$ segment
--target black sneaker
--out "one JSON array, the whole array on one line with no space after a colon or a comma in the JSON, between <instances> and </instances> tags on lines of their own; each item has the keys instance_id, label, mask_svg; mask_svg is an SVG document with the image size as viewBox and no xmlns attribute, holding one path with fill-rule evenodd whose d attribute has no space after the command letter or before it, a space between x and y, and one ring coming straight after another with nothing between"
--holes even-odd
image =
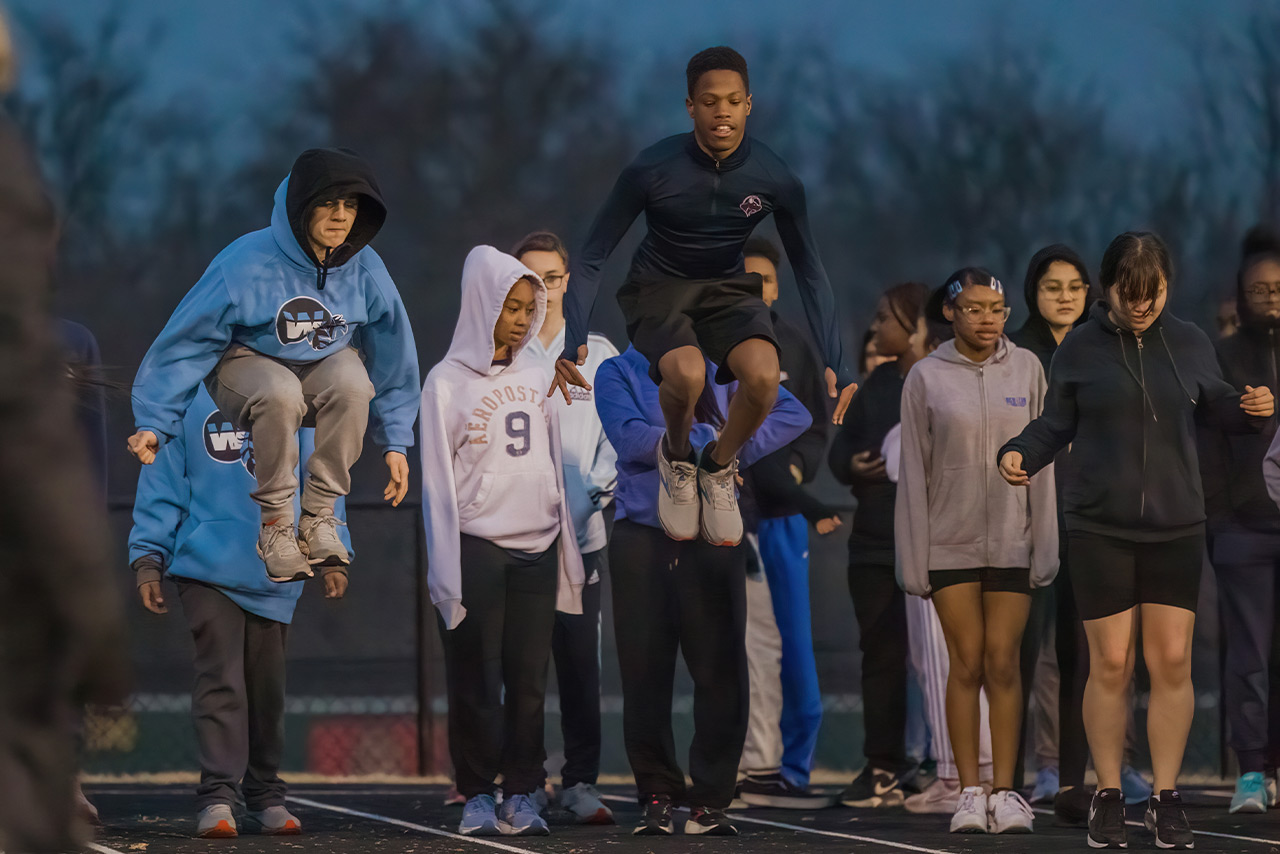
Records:
<instances>
[{"instance_id":1,"label":"black sneaker","mask_svg":"<svg viewBox=\"0 0 1280 854\"><path fill-rule=\"evenodd\" d=\"M737 797L750 806L803 810L828 808L832 805L833 799L829 796L812 793L807 789L794 786L784 779L780 773L761 776L749 776L740 784Z\"/></svg>"},{"instance_id":2,"label":"black sneaker","mask_svg":"<svg viewBox=\"0 0 1280 854\"><path fill-rule=\"evenodd\" d=\"M1059 790L1053 799L1054 825L1060 827L1070 827L1087 828L1089 824L1089 814L1092 803L1092 794L1082 786L1074 786L1068 789Z\"/></svg>"},{"instance_id":3,"label":"black sneaker","mask_svg":"<svg viewBox=\"0 0 1280 854\"><path fill-rule=\"evenodd\" d=\"M633 835L672 835L673 831L672 810L672 800L670 796L659 794L646 797L644 804L644 814L641 822L633 831Z\"/></svg>"},{"instance_id":4,"label":"black sneaker","mask_svg":"<svg viewBox=\"0 0 1280 854\"><path fill-rule=\"evenodd\" d=\"M1155 835L1156 847L1163 849L1194 849L1194 837L1184 810L1180 794L1175 790L1161 790L1158 798L1154 796L1149 800L1148 807L1144 817L1145 827Z\"/></svg>"},{"instance_id":5,"label":"black sneaker","mask_svg":"<svg viewBox=\"0 0 1280 854\"><path fill-rule=\"evenodd\" d=\"M1093 796L1088 815L1088 843L1091 848L1124 849L1128 847L1125 820L1125 804L1122 791L1118 788L1098 789Z\"/></svg>"},{"instance_id":6,"label":"black sneaker","mask_svg":"<svg viewBox=\"0 0 1280 854\"><path fill-rule=\"evenodd\" d=\"M690 813L690 817L684 828L685 835L711 835L730 836L738 834L738 830L729 820L724 810L705 807L692 807Z\"/></svg>"},{"instance_id":7,"label":"black sneaker","mask_svg":"<svg viewBox=\"0 0 1280 854\"><path fill-rule=\"evenodd\" d=\"M840 796L840 803L848 807L867 808L901 806L905 800L905 795L898 775L872 767L868 765Z\"/></svg>"}]
</instances>

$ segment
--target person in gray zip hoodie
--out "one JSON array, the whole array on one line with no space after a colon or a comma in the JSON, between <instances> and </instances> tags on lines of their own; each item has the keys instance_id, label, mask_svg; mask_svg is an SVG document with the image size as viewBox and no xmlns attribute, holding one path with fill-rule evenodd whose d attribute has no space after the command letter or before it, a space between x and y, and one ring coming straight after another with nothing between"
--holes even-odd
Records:
<instances>
[{"instance_id":1,"label":"person in gray zip hoodie","mask_svg":"<svg viewBox=\"0 0 1280 854\"><path fill-rule=\"evenodd\" d=\"M983 268L964 268L947 279L943 311L957 335L915 366L905 380L901 409L901 456L895 515L895 535L899 582L909 594L934 598L951 662L947 688L948 726L962 789L951 827L953 832L1029 832L1032 824L1031 810L1013 788L1022 710L1019 665L1020 640L1029 613L1031 589L1051 583L1059 565L1056 502L1052 466L1040 472L1026 489L1010 488L991 464L1005 436L1022 430L1041 410L1047 387L1040 360L1002 335L1008 314L1002 284ZM994 790L988 799L979 781L979 691L984 687L989 698Z\"/></svg>"}]
</instances>

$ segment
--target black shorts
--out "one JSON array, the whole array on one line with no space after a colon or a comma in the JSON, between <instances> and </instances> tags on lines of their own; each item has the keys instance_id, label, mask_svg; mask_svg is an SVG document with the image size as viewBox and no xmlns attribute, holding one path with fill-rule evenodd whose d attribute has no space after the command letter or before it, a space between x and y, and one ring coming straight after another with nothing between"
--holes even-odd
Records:
<instances>
[{"instance_id":1,"label":"black shorts","mask_svg":"<svg viewBox=\"0 0 1280 854\"><path fill-rule=\"evenodd\" d=\"M628 337L633 345L650 362L650 377L661 383L658 362L666 353L684 346L695 346L718 367L716 381L724 385L734 379L725 358L735 346L750 338L763 338L778 347L770 311L762 300L762 279L758 274L745 273L731 278L705 279L642 278L628 280L618 291L617 300L625 318Z\"/></svg>"},{"instance_id":2,"label":"black shorts","mask_svg":"<svg viewBox=\"0 0 1280 854\"><path fill-rule=\"evenodd\" d=\"M1137 542L1089 532L1069 531L1068 537L1067 566L1081 620L1099 619L1124 612L1140 604L1162 604L1196 612L1205 553L1205 536L1203 532L1159 542Z\"/></svg>"},{"instance_id":3,"label":"black shorts","mask_svg":"<svg viewBox=\"0 0 1280 854\"><path fill-rule=\"evenodd\" d=\"M964 583L979 582L983 593L994 592L1010 592L1031 594L1030 573L1028 568L980 567L982 568L935 570L930 570L928 574L930 586L934 592L943 588Z\"/></svg>"}]
</instances>

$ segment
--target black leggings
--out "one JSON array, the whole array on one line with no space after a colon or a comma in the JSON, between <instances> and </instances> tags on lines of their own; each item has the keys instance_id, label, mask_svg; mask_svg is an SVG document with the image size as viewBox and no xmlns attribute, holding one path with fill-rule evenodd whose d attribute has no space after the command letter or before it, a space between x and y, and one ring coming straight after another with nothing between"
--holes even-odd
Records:
<instances>
[{"instance_id":1,"label":"black leggings","mask_svg":"<svg viewBox=\"0 0 1280 854\"><path fill-rule=\"evenodd\" d=\"M544 706L558 582L558 548L556 544L540 555L522 559L484 539L461 535L462 604L468 613L452 632L441 627L444 645L449 705L448 714L449 744L459 792L467 798L495 791L494 779L502 774L504 795L529 794L544 780Z\"/></svg>"},{"instance_id":2,"label":"black leggings","mask_svg":"<svg viewBox=\"0 0 1280 854\"><path fill-rule=\"evenodd\" d=\"M674 542L658 529L623 519L616 522L609 554L616 638L624 702L623 723L625 749L642 798L661 793L692 806L726 808L732 801L748 723L748 679L745 646L745 548L717 547L702 541ZM694 734L689 753L689 770L693 785L686 791L684 774L677 759L671 717L677 651L681 652L694 682Z\"/></svg>"}]
</instances>

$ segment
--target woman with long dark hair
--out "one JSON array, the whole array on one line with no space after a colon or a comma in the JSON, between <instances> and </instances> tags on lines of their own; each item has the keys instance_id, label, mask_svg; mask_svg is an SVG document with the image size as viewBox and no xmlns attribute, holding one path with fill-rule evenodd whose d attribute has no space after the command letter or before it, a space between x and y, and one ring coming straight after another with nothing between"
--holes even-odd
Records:
<instances>
[{"instance_id":1,"label":"woman with long dark hair","mask_svg":"<svg viewBox=\"0 0 1280 854\"><path fill-rule=\"evenodd\" d=\"M1091 307L1089 320L1065 339L1055 355L1045 412L999 450L999 469L1009 484L1023 485L1071 444L1069 485L1063 495L1072 585L1089 644L1090 672L1084 695L1084 721L1098 781L1089 819L1090 847L1127 847L1120 777L1139 614L1145 660L1151 675L1148 731L1157 795L1150 800L1145 820L1161 848L1188 848L1195 844L1176 785L1194 709L1190 651L1205 544L1205 511L1196 447L1196 418L1199 413L1229 432L1257 430L1274 409L1270 390L1246 386L1244 397L1224 380L1209 339L1196 327L1164 311L1173 270L1165 243L1152 232L1127 232L1114 239L1104 254L1099 277L1107 298Z\"/></svg>"}]
</instances>

